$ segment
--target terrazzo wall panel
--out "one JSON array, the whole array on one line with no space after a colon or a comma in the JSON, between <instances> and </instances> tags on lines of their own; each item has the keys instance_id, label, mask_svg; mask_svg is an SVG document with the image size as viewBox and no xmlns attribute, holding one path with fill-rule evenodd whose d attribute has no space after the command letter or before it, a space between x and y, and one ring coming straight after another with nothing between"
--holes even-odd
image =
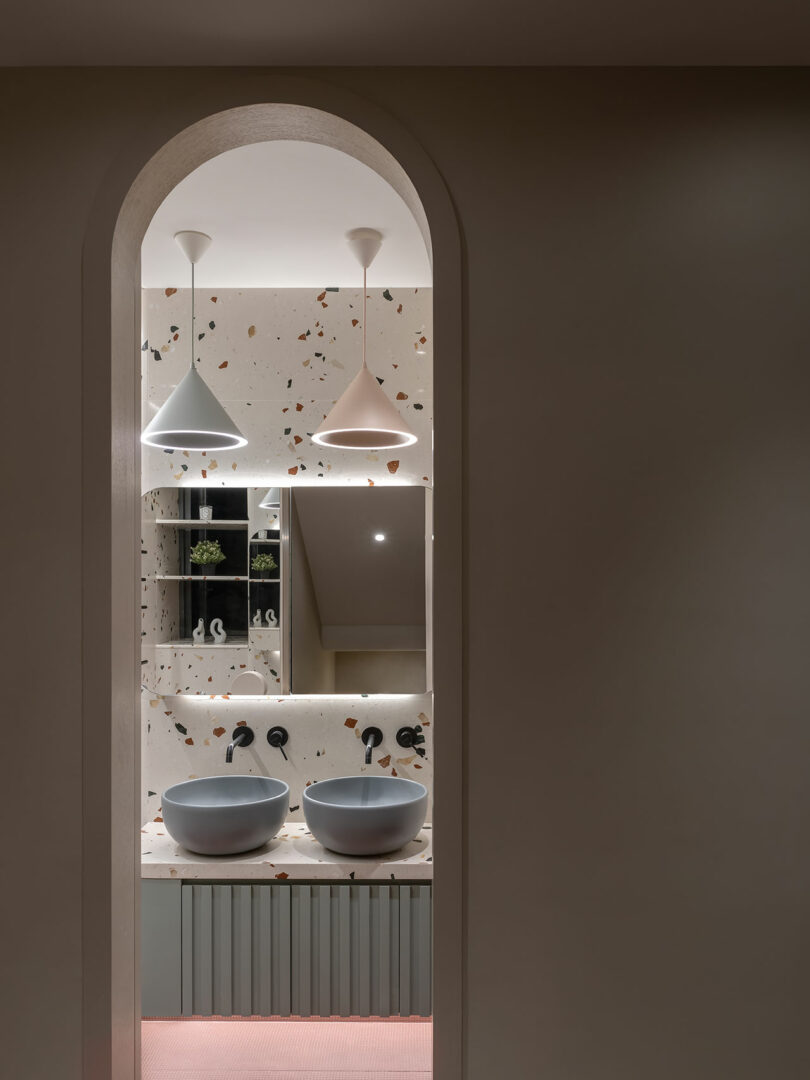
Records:
<instances>
[{"instance_id":1,"label":"terrazzo wall panel","mask_svg":"<svg viewBox=\"0 0 810 1080\"><path fill-rule=\"evenodd\" d=\"M264 675L268 689L280 684L278 652L252 648L248 644L215 645L174 647L169 645L157 646L142 646L142 658L148 662L142 664L143 684L160 695L211 695L212 687L221 690L228 687L239 674L247 670L257 671Z\"/></svg>"},{"instance_id":2,"label":"terrazzo wall panel","mask_svg":"<svg viewBox=\"0 0 810 1080\"><path fill-rule=\"evenodd\" d=\"M393 451L361 453L319 447L308 438L356 373L362 351L362 290L304 289L196 290L195 354L201 373L249 441L238 451L210 454L142 448L142 490L145 494L142 545L145 566L160 574L177 565L177 532L154 524L154 518L177 516L177 508L157 504L171 488L190 486L255 486L313 484L432 484L432 290L398 289L368 289L368 364L419 438L414 447ZM366 772L418 778L432 794L431 694L306 698L232 698L208 695L205 685L211 672L209 650L183 658L182 695L176 693L175 656L157 644L177 637L178 614L175 589L144 574L142 603L144 652L142 708L143 728L143 821L160 817L160 793L174 782L233 770L277 776L291 784L291 821L302 821L300 793L306 784L335 775ZM143 414L146 422L166 399L189 365L190 291L170 288L143 290ZM255 743L226 768L224 751L234 727L246 723L256 731ZM402 725L419 725L425 736L424 757L399 748L394 738ZM385 739L366 768L359 733L371 723L381 728ZM267 731L278 723L289 729L288 761L265 741ZM257 666L247 649L216 652L220 664Z\"/></svg>"},{"instance_id":3,"label":"terrazzo wall panel","mask_svg":"<svg viewBox=\"0 0 810 1080\"><path fill-rule=\"evenodd\" d=\"M144 822L160 817L160 794L171 784L197 777L239 772L279 777L290 785L290 821L303 821L300 792L310 783L333 776L350 774L393 775L421 781L432 795L432 694L359 697L285 698L239 698L176 696L164 697L146 692L142 696L144 723L144 794L141 813ZM252 728L256 737L249 748L235 748L233 765L225 765L225 750L235 727L246 724ZM418 727L425 738L424 756L396 744L396 730L405 725ZM383 743L373 751L371 765L365 767L361 731L371 724L383 731ZM267 731L279 724L287 729L290 737L285 749L287 760L266 742ZM431 821L432 801L427 810Z\"/></svg>"},{"instance_id":4,"label":"terrazzo wall panel","mask_svg":"<svg viewBox=\"0 0 810 1080\"><path fill-rule=\"evenodd\" d=\"M196 291L196 357L200 373L249 441L243 449L209 454L189 451L163 451L143 446L142 491L173 485L260 485L264 483L399 483L429 485L432 481L432 293L431 289L368 289L368 364L419 439L412 448L364 453L317 446L309 438L359 368L362 342L362 290L263 289ZM181 379L189 364L190 289L143 290L144 421L149 420Z\"/></svg>"}]
</instances>

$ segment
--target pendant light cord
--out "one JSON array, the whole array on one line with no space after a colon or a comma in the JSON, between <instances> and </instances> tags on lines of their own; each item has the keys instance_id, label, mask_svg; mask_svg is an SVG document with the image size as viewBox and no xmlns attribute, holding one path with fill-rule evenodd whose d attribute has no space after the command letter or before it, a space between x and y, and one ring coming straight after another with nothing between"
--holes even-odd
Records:
<instances>
[{"instance_id":1,"label":"pendant light cord","mask_svg":"<svg viewBox=\"0 0 810 1080\"><path fill-rule=\"evenodd\" d=\"M193 261L191 264L191 316L192 320L191 325L191 368L194 368L194 346L195 324L195 265Z\"/></svg>"},{"instance_id":2,"label":"pendant light cord","mask_svg":"<svg viewBox=\"0 0 810 1080\"><path fill-rule=\"evenodd\" d=\"M362 347L362 366L367 368L366 359L366 296L367 288L366 284L367 276L367 269L364 265L363 272L363 311L362 330L363 334Z\"/></svg>"}]
</instances>

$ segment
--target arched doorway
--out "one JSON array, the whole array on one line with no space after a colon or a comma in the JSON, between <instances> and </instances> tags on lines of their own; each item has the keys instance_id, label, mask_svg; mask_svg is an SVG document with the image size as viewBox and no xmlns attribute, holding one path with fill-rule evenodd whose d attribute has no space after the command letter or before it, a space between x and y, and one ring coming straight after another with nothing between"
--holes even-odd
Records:
<instances>
[{"instance_id":1,"label":"arched doorway","mask_svg":"<svg viewBox=\"0 0 810 1080\"><path fill-rule=\"evenodd\" d=\"M169 190L198 165L223 151L252 142L286 139L317 142L345 151L377 171L404 199L419 224L433 260L437 436L435 446L434 694L439 715L435 743L437 773L434 979L435 1075L443 1080L461 1076L463 902L462 731L461 670L461 260L458 227L446 189L426 155L393 120L366 103L324 85L280 78L248 91L234 107L211 112L211 103L195 103L196 119L166 141L166 117L156 117L154 128L123 154L97 198L85 245L83 272L84 347L83 398L86 412L99 418L88 428L83 455L85 545L82 568L107 585L86 592L83 606L84 792L84 1010L85 1076L137 1077L138 1073L138 995L137 824L139 741L135 579L138 554L140 244L147 224ZM307 104L265 104L268 96Z\"/></svg>"}]
</instances>

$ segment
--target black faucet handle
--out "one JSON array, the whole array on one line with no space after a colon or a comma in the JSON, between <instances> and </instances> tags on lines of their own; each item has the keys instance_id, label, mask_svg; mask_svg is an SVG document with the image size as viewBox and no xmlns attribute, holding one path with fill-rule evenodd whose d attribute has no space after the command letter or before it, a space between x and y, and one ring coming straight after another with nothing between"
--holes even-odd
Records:
<instances>
[{"instance_id":1,"label":"black faucet handle","mask_svg":"<svg viewBox=\"0 0 810 1080\"><path fill-rule=\"evenodd\" d=\"M414 749L416 753L423 757L425 756L425 751L421 744L425 743L425 738L421 730L421 726L418 725L413 727L409 726L404 726L397 731L396 740L400 747Z\"/></svg>"},{"instance_id":2,"label":"black faucet handle","mask_svg":"<svg viewBox=\"0 0 810 1080\"><path fill-rule=\"evenodd\" d=\"M284 747L288 741L289 737L286 729L280 726L275 726L268 731L267 736L267 741L270 746L280 750L285 760L289 760L285 751Z\"/></svg>"}]
</instances>

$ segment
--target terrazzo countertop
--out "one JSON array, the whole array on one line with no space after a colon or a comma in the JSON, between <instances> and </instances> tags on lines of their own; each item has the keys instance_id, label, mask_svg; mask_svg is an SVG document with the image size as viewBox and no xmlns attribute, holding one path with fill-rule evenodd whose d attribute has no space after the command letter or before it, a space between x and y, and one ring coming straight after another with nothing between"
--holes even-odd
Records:
<instances>
[{"instance_id":1,"label":"terrazzo countertop","mask_svg":"<svg viewBox=\"0 0 810 1080\"><path fill-rule=\"evenodd\" d=\"M311 834L304 823L287 823L279 834L261 848L244 854L231 856L207 856L193 853L183 848L170 837L162 823L150 822L142 828L142 879L225 880L329 880L386 881L393 880L432 881L432 831L429 825L424 827L415 839L398 851L384 856L341 856L324 848Z\"/></svg>"}]
</instances>

